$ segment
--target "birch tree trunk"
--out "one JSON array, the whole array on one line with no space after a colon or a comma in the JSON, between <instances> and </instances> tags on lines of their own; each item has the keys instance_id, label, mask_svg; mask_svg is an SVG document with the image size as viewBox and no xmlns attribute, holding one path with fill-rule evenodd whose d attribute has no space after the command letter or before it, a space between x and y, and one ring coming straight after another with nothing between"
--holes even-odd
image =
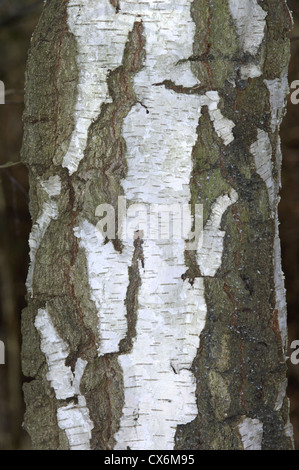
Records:
<instances>
[{"instance_id":1,"label":"birch tree trunk","mask_svg":"<svg viewBox=\"0 0 299 470\"><path fill-rule=\"evenodd\" d=\"M35 449L291 449L293 445L288 409L285 356L287 337L285 293L281 265L277 210L279 198L281 156L279 130L288 90L287 73L290 47L286 35L292 24L285 0L143 0L48 0L34 35L28 61L22 157L30 172L30 207L33 223L30 239L30 264L27 281L28 307L23 313L23 372L29 378L24 387L26 406L25 425ZM135 240L105 238L97 228L96 208L103 203L115 207L118 229L123 222L117 212L119 197L126 198L128 204L203 204L203 239L197 250L186 250L185 239L149 240L140 231ZM191 227L194 213L189 212L187 224Z\"/></svg>"}]
</instances>

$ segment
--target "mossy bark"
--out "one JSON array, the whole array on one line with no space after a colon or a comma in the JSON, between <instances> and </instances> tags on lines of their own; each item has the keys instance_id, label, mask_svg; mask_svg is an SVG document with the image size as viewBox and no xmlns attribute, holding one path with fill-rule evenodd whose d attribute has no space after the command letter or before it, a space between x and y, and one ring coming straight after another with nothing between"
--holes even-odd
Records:
<instances>
[{"instance_id":1,"label":"mossy bark","mask_svg":"<svg viewBox=\"0 0 299 470\"><path fill-rule=\"evenodd\" d=\"M253 59L241 49L236 27L227 0L193 0L191 14L196 27L192 56L188 58L193 74L201 81L201 89L179 89L168 83L163 83L178 93L198 94L217 89L220 97L220 109L223 115L235 123L233 142L226 146L217 134L205 106L199 118L196 143L192 153L193 168L190 182L191 202L204 204L204 223L209 219L213 202L232 187L238 194L238 203L229 208L222 219L221 227L225 234L222 263L215 277L206 277L204 281L207 310L206 324L200 336L200 346L191 368L196 380L197 418L188 424L176 427L175 449L240 449L244 447L238 428L241 418L247 417L263 423L262 449L292 449L292 440L288 431L288 402L285 395L277 407L277 398L286 374L285 356L279 328L275 297L274 262L275 221L266 184L257 172L250 148L257 138L257 129L265 130L271 142L274 181L279 187L278 128L272 129L270 94L264 81L280 78L287 67L289 56L289 44L286 35L290 27L290 15L282 0L257 1L258 5L267 13L265 34L255 59L261 68L261 76L242 80L239 70ZM61 192L56 198L58 216L51 219L36 251L32 284L33 296L28 295L28 307L23 313L23 373L30 378L24 386L26 406L25 425L35 449L69 449L68 438L57 422L57 409L68 402L57 398L47 377L48 366L34 322L38 311L46 306L56 330L70 351L65 364L74 370L78 357L88 362L80 384L93 424L91 449L113 449L124 404L123 376L117 357L129 351L136 335L136 323L140 277L138 268L142 255L142 243L136 243L129 274L130 282L126 299L128 332L118 352L98 356L97 343L99 339L96 308L91 299L86 255L74 234L74 228L83 219L96 224L95 208L103 202L116 206L118 196L123 194L121 183L127 172L126 143L122 133L123 121L138 100L134 91L134 78L143 66L146 39L141 18L137 19L128 36L121 65L110 73L107 79L110 102L102 105L97 118L90 126L84 157L75 173L71 175L61 164L74 128L74 114L79 76L76 39L69 30L67 20L68 0L48 0L32 40L27 69L26 101L22 157L30 172L30 207L33 224L37 222L47 197L40 189L40 182L58 175L61 183ZM186 254L186 274L184 282L193 282L200 274L195 258ZM121 241L114 240L115 251L122 251ZM111 1L117 12L123 2Z\"/></svg>"}]
</instances>

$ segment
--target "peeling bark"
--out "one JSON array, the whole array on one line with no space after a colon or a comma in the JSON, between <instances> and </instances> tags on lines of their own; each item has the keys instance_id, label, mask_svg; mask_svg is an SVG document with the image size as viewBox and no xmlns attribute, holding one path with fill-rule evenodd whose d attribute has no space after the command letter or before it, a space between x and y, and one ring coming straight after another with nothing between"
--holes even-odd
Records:
<instances>
[{"instance_id":1,"label":"peeling bark","mask_svg":"<svg viewBox=\"0 0 299 470\"><path fill-rule=\"evenodd\" d=\"M285 388L286 306L280 255L277 209L279 198L281 158L279 132L287 90L288 40L285 36L290 24L289 10L281 0L176 1L90 0L84 2L48 0L32 41L28 62L23 159L30 171L32 228L30 239L31 259L27 281L28 307L23 314L23 372L32 379L24 388L27 407L25 425L36 449L290 449L292 445ZM204 231L195 251L189 251L185 238L151 239L137 227L134 240L126 236L123 229L135 216L117 209L118 202L150 206L157 221L162 205L203 204ZM115 209L117 238L108 237L97 229L96 207L110 203ZM194 208L188 208L187 233L194 224Z\"/></svg>"}]
</instances>

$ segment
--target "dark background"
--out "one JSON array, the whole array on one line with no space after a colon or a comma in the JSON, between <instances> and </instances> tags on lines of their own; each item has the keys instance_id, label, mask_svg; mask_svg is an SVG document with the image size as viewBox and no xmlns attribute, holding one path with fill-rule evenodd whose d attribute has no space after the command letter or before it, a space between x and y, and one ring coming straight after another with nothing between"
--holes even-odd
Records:
<instances>
[{"instance_id":1,"label":"dark background","mask_svg":"<svg viewBox=\"0 0 299 470\"><path fill-rule=\"evenodd\" d=\"M292 104L289 95L287 109L287 113L283 121L281 131L283 160L282 171L282 180L281 201L279 205L279 215L281 223L280 228L280 232L282 252L282 260L283 270L285 274L285 284L287 292L289 345L294 340L299 338L299 105ZM288 374L289 378L288 395L290 399L291 407L291 421L294 427L296 449L299 450L299 365L293 365L288 360ZM289 67L289 83L299 79L299 0L288 0L288 4L293 13L294 27L289 35L291 39L291 59Z\"/></svg>"},{"instance_id":2,"label":"dark background","mask_svg":"<svg viewBox=\"0 0 299 470\"><path fill-rule=\"evenodd\" d=\"M6 168L0 168L0 340L4 341L6 350L6 365L0 365L0 450L15 449L30 449L30 441L22 426L24 407L22 392L23 378L20 367L20 319L22 309L26 306L25 297L25 284L29 259L28 239L31 223L28 207L28 177L26 168L21 164ZM41 12L43 0L0 0L0 78L6 85L6 104L0 106L0 165L9 162L19 162L22 137L22 118L24 95L24 80L26 60L31 36ZM287 113L281 131L283 157L281 202L279 208L283 268L286 277L289 335L289 343L299 338L299 106L288 101ZM295 366L288 361L288 372L289 380L288 393L291 404L291 420L294 427L296 448L299 449L299 365ZM292 57L289 70L289 82L299 79L299 0L289 0L288 4L293 12L295 25L289 36L294 38L291 42Z\"/></svg>"}]
</instances>

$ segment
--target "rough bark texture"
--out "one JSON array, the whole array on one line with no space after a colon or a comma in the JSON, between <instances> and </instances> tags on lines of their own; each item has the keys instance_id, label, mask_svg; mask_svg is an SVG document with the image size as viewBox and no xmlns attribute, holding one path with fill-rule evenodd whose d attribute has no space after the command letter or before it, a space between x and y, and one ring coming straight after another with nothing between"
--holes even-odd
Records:
<instances>
[{"instance_id":1,"label":"rough bark texture","mask_svg":"<svg viewBox=\"0 0 299 470\"><path fill-rule=\"evenodd\" d=\"M23 312L23 373L32 380L24 385L26 407L25 426L36 449L155 449L291 449L292 441L285 390L286 316L279 247L277 212L281 160L279 134L287 86L289 43L285 36L291 25L291 17L283 0L216 0L146 1L139 7L137 2L117 0L74 2L70 0L48 0L34 35L28 59L24 141L22 155L30 173L30 207L33 223L30 240L31 260L27 282L29 307ZM116 208L119 196L126 196L130 202L159 203L203 203L205 229L202 249L192 252L184 249L184 243L173 246L143 241L141 234L131 245L123 239L101 240L94 235L96 206L107 202ZM96 31L102 31L103 52ZM90 40L85 49L81 37Z\"/></svg>"}]
</instances>

